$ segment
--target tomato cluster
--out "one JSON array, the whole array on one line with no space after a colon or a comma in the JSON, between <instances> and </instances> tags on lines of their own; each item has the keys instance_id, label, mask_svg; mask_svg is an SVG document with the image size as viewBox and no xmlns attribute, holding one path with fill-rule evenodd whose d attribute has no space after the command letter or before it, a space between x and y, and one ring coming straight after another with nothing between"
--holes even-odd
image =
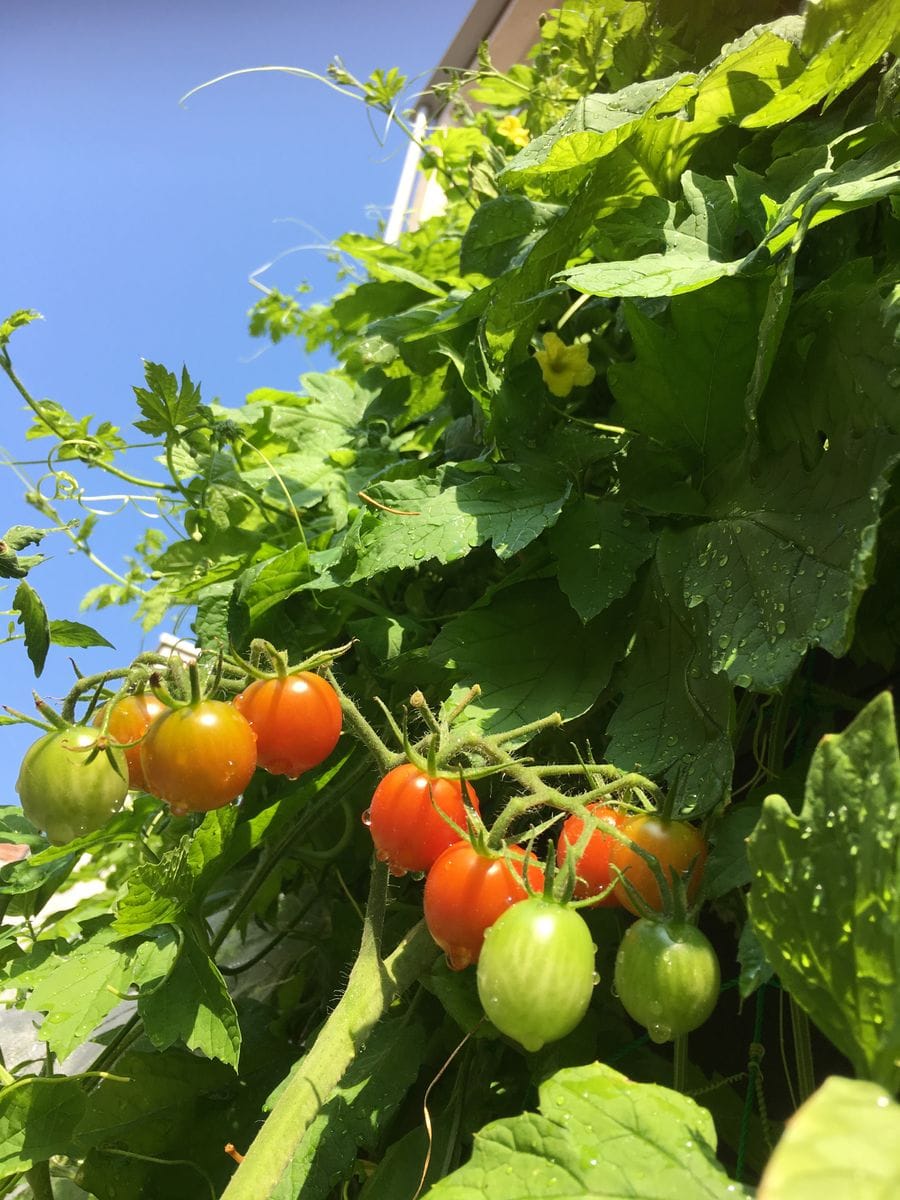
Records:
<instances>
[{"instance_id":1,"label":"tomato cluster","mask_svg":"<svg viewBox=\"0 0 900 1200\"><path fill-rule=\"evenodd\" d=\"M362 820L369 826L377 856L395 874L427 872L423 895L424 921L455 971L476 964L478 992L486 1014L499 1030L532 1051L573 1031L586 1012L597 978L594 968L595 949L587 923L574 908L544 894L544 871L517 846L491 852L480 833L480 803L471 785L457 778L431 775L409 761L389 771L379 783ZM697 895L708 845L696 827L651 813L631 814L624 809L598 804L587 807L597 824L585 839L583 818L572 815L564 823L555 853L558 868L576 849L574 897L590 906L620 906L633 913L656 913L654 920L644 915L627 931L616 958L615 987L626 1011L661 1042L695 1029L711 1014L719 991L718 963L709 942L695 926L663 916L676 893L690 901Z\"/></svg>"},{"instance_id":2,"label":"tomato cluster","mask_svg":"<svg viewBox=\"0 0 900 1200\"><path fill-rule=\"evenodd\" d=\"M92 727L74 725L50 731L25 754L17 785L24 813L58 845L98 829L120 808L129 790L144 791L166 802L175 815L207 811L227 805L243 793L258 766L271 773L294 778L322 762L336 746L341 731L342 713L338 695L327 681L309 672L255 681L232 702L195 696L191 701L170 707L150 691L122 696L98 710Z\"/></svg>"}]
</instances>

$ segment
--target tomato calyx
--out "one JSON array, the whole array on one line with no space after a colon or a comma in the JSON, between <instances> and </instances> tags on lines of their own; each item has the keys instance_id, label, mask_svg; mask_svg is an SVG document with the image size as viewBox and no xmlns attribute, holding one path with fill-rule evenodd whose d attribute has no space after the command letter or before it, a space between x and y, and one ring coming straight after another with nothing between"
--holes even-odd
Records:
<instances>
[{"instance_id":1,"label":"tomato calyx","mask_svg":"<svg viewBox=\"0 0 900 1200\"><path fill-rule=\"evenodd\" d=\"M278 649L265 639L258 638L251 641L249 659L243 658L232 644L229 657L242 669L249 680L261 680L282 679L295 674L316 671L322 668L329 668L335 660L348 652L353 647L353 641L334 648L320 651L295 664L291 665L285 652ZM262 665L265 660L270 665L268 670Z\"/></svg>"}]
</instances>

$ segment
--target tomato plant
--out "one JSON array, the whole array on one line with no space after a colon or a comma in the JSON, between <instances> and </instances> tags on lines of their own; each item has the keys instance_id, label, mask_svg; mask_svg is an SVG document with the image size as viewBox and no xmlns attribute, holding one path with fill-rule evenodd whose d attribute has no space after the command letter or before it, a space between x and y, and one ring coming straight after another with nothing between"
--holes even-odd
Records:
<instances>
[{"instance_id":1,"label":"tomato plant","mask_svg":"<svg viewBox=\"0 0 900 1200\"><path fill-rule=\"evenodd\" d=\"M255 681L233 701L234 707L248 720L257 736L257 765L273 774L294 778L324 761L337 744L343 724L339 699L332 686L320 676L310 672L300 672L282 677Z\"/></svg>"},{"instance_id":2,"label":"tomato plant","mask_svg":"<svg viewBox=\"0 0 900 1200\"><path fill-rule=\"evenodd\" d=\"M541 24L537 50L507 72L496 55L447 77L414 126L431 216L398 235L337 237L341 295L328 304L266 286L250 320L292 357L301 344L336 363L285 390L263 386L233 407L211 402L188 372L145 361L134 413L86 415L35 398L12 350L54 344L32 311L0 316L0 374L10 426L24 399L51 478L28 479L27 501L44 526L16 525L0 535L0 573L10 588L3 654L26 652L37 674L76 647L77 676L60 715L86 725L93 698L139 677L185 702L182 656L150 650L89 676L102 635L39 604L44 542L67 537L96 564L107 531L94 503L98 475L161 520L90 591L95 607L136 601L140 620L174 626L195 642L197 673L212 701L256 697L258 673L335 667L350 751L313 772L302 733L283 735L279 704L271 758L256 719L259 761L302 780L260 773L242 806L172 822L140 794L78 855L47 850L18 809L0 812L5 837L35 854L0 868L5 964L20 1007L45 1014L38 1053L5 1063L0 1192L78 1189L104 1200L126 1195L263 1200L286 1194L413 1195L424 1104L437 1135L423 1196L502 1194L510 1145L525 1135L534 1194L569 1186L558 1163L578 1161L577 1191L670 1195L750 1193L765 1167L768 1138L837 1059L891 1095L900 1091L896 1038L897 743L889 693L900 666L900 456L896 4L889 0L763 0L751 5L570 0ZM716 905L731 978L751 1001L692 1034L689 1084L684 1057L631 1038L612 988L596 989L581 1027L533 1060L523 1051L570 1028L589 992L585 924L610 960L623 911L560 909L569 871L553 879L544 906L520 897L488 927L476 972L450 975L421 917L423 895L438 937L431 881L393 880L352 818L370 804L377 854L397 871L424 869L463 829L468 789L406 768L368 785L405 758L474 780L489 846L530 839L542 851L572 811L643 795L658 814L628 819L631 849L602 828L582 854L580 895L619 868L641 905L659 906L667 873ZM658 1037L694 1021L713 968L693 932L676 933L674 904L662 952L638 924L621 951L621 993ZM164 787L179 811L221 802L236 737L206 746L183 713L190 743ZM403 130L399 71L357 81L337 62L327 77ZM464 888L437 893L452 955L473 956L479 907ZM430 1091L440 1063L481 1016L472 976L511 1038L470 1038ZM87 1124L80 1081L51 1077L100 1028L102 1044L77 1056L91 1077ZM468 1155L476 1127L490 1122L471 1185L436 1178ZM759 1040L774 1061L781 1043L774 968L785 1004L786 1069L758 1072ZM178 1105L178 1120L147 1121L147 1096ZM580 1064L577 1091L547 1078L561 1061ZM226 1135L250 1152L238 1167L220 1153ZM355 1139L331 1134L365 1129L365 1184ZM713 1163L714 1124L734 1181ZM544 923L568 935L540 943Z\"/></svg>"},{"instance_id":3,"label":"tomato plant","mask_svg":"<svg viewBox=\"0 0 900 1200\"><path fill-rule=\"evenodd\" d=\"M85 725L50 731L31 745L22 761L16 786L24 813L32 823L45 832L53 844L60 845L98 829L119 809L128 791L127 765L124 753L116 748L103 749L90 758L98 740L98 731Z\"/></svg>"},{"instance_id":4,"label":"tomato plant","mask_svg":"<svg viewBox=\"0 0 900 1200\"><path fill-rule=\"evenodd\" d=\"M692 901L699 889L708 852L708 846L702 835L694 826L682 821L666 821L654 813L636 815L621 827L622 833L643 849L656 858L666 880L670 882L672 871L684 877L690 868L690 875L686 878L688 899ZM658 911L663 907L659 884L649 864L629 846L617 841L611 850L610 863L626 876L630 884L649 907ZM621 904L632 913L638 914L638 910L624 886L620 882L614 893Z\"/></svg>"},{"instance_id":5,"label":"tomato plant","mask_svg":"<svg viewBox=\"0 0 900 1200\"><path fill-rule=\"evenodd\" d=\"M167 802L175 815L183 815L188 812L203 812L224 806L241 794L253 775L256 765L256 736L246 720L230 703L207 699L197 703L173 709L161 716L150 726L141 745L141 760L148 791Z\"/></svg>"},{"instance_id":6,"label":"tomato plant","mask_svg":"<svg viewBox=\"0 0 900 1200\"><path fill-rule=\"evenodd\" d=\"M714 949L704 934L694 926L684 923L671 923L641 918L626 931L616 956L614 988L625 1009L633 1019L646 1027L652 1039L660 1043L693 1031L706 1021L715 1007L720 990L720 968Z\"/></svg>"},{"instance_id":7,"label":"tomato plant","mask_svg":"<svg viewBox=\"0 0 900 1200\"><path fill-rule=\"evenodd\" d=\"M478 991L486 1015L499 1030L514 1039L531 1052L550 1042L563 1037L578 1025L587 1010L596 981L594 966L595 949L586 922L575 910L540 897L532 897L511 905L487 931L478 964Z\"/></svg>"},{"instance_id":8,"label":"tomato plant","mask_svg":"<svg viewBox=\"0 0 900 1200\"><path fill-rule=\"evenodd\" d=\"M524 865L519 847L510 847L510 855L516 858L515 866L504 858L480 853L466 840L455 843L441 853L429 870L423 893L424 917L432 937L444 951L451 967L458 970L478 961L486 930L515 902L525 899L528 894L523 879ZM541 891L543 884L543 871L532 861L527 868L527 877L532 891Z\"/></svg>"},{"instance_id":9,"label":"tomato plant","mask_svg":"<svg viewBox=\"0 0 900 1200\"><path fill-rule=\"evenodd\" d=\"M129 788L133 790L148 790L141 759L141 742L152 721L167 711L167 706L150 691L136 694L124 696L99 710L94 719L94 726L101 727L108 710L107 733L112 742L121 744L127 764Z\"/></svg>"},{"instance_id":10,"label":"tomato plant","mask_svg":"<svg viewBox=\"0 0 900 1200\"><path fill-rule=\"evenodd\" d=\"M628 821L628 813L621 809L597 803L587 806L600 823L591 835L584 852L576 863L577 877L574 890L575 897L579 899L590 897L603 891L616 881L610 869L610 857L617 840L604 831L604 825L620 828ZM580 817L573 815L564 821L557 848L557 864L562 866L569 845L576 845L582 833L585 824ZM597 907L613 907L621 903L614 889L606 896L596 901Z\"/></svg>"}]
</instances>

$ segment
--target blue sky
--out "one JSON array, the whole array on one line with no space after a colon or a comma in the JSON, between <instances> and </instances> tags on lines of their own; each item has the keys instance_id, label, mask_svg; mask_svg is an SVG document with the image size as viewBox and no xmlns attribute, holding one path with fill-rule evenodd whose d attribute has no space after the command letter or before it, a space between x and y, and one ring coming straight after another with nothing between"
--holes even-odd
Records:
<instances>
[{"instance_id":1,"label":"blue sky","mask_svg":"<svg viewBox=\"0 0 900 1200\"><path fill-rule=\"evenodd\" d=\"M234 405L259 385L290 388L312 363L294 343L268 349L247 335L247 311L258 295L247 283L249 273L297 245L322 244L350 229L374 235L392 200L406 144L395 130L381 147L361 106L314 82L275 73L241 76L205 90L180 108L179 98L197 84L228 71L272 63L323 71L336 53L357 77L394 65L424 83L470 8L470 0L423 6L391 0L320 3L231 0L33 0L4 9L0 96L3 185L0 191L0 318L19 308L36 308L46 320L16 334L10 346L15 369L36 398L54 398L77 415L93 414L127 427L135 413L131 387L142 382L142 358L188 368L208 399ZM120 609L78 614L81 595L104 578L57 534L41 547L51 558L28 576L54 618L82 619L100 629L117 649L75 651L84 672L127 663L142 647L141 629ZM302 250L279 259L264 279L288 293L305 280L314 300L332 294L335 270L322 251ZM6 376L0 378L0 445L5 459L38 460L43 443L24 441L29 418ZM30 712L33 677L21 641L0 645L0 702ZM116 569L146 522L129 510L101 521L96 550ZM0 804L17 802L13 786L23 751L39 732L27 726L0 728ZM42 523L22 498L24 487L10 467L0 466L1 526ZM63 696L72 678L67 651L53 647L38 689L50 700ZM89 494L106 495L119 490L108 476L79 470ZM15 586L6 586L0 607L9 608ZM34 481L47 467L21 466Z\"/></svg>"}]
</instances>

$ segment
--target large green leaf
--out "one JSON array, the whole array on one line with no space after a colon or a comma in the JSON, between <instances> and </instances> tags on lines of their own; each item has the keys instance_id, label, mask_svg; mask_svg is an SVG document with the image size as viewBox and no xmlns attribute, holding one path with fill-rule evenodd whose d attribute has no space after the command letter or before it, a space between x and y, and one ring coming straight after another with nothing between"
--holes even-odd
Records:
<instances>
[{"instance_id":1,"label":"large green leaf","mask_svg":"<svg viewBox=\"0 0 900 1200\"><path fill-rule=\"evenodd\" d=\"M869 1082L832 1076L792 1117L765 1170L758 1194L766 1200L885 1200L891 1200L900 1193L900 1106L879 1086Z\"/></svg>"},{"instance_id":2,"label":"large green leaf","mask_svg":"<svg viewBox=\"0 0 900 1200\"><path fill-rule=\"evenodd\" d=\"M900 13L894 0L818 0L808 5L801 49L808 62L803 72L792 80L785 80L763 107L745 116L741 122L746 128L761 128L792 119L823 99L829 102L852 84L885 53L900 33Z\"/></svg>"},{"instance_id":3,"label":"large green leaf","mask_svg":"<svg viewBox=\"0 0 900 1200\"><path fill-rule=\"evenodd\" d=\"M655 539L646 520L615 502L584 499L566 507L560 519L550 532L549 544L558 564L560 586L583 621L589 621L631 590L637 570L653 553Z\"/></svg>"},{"instance_id":4,"label":"large green leaf","mask_svg":"<svg viewBox=\"0 0 900 1200\"><path fill-rule=\"evenodd\" d=\"M621 612L610 610L584 626L552 581L522 583L492 596L489 604L477 607L447 623L431 645L430 658L456 671L459 682L448 706L474 683L480 685L482 695L466 711L485 732L511 729L557 710L565 720L585 713L608 683L614 664L625 651L625 632Z\"/></svg>"},{"instance_id":5,"label":"large green leaf","mask_svg":"<svg viewBox=\"0 0 900 1200\"><path fill-rule=\"evenodd\" d=\"M557 1197L561 1200L656 1200L662 1197L684 1196L696 1200L748 1194L731 1181L715 1160L715 1132L710 1114L685 1096L656 1085L636 1084L603 1063L561 1070L540 1087L540 1113L529 1113L493 1123L476 1135L472 1159L429 1191L429 1200L519 1200L523 1197Z\"/></svg>"},{"instance_id":6,"label":"large green leaf","mask_svg":"<svg viewBox=\"0 0 900 1200\"><path fill-rule=\"evenodd\" d=\"M836 656L847 651L859 600L871 577L879 515L890 471L900 452L898 439L871 430L866 436L834 439L811 470L804 470L801 453L794 448L765 457L755 477L745 469L734 473L715 504L717 518L685 530L663 534L658 552L672 574L681 574L684 598L689 607L706 606L713 670L724 671L736 685L771 691L788 679L809 647L821 646Z\"/></svg>"},{"instance_id":7,"label":"large green leaf","mask_svg":"<svg viewBox=\"0 0 900 1200\"><path fill-rule=\"evenodd\" d=\"M702 472L734 456L745 439L745 393L755 365L756 337L768 292L764 281L726 280L697 293L674 297L665 320L654 320L636 306L628 305L626 315L636 351L636 361L613 366L608 379L618 402L619 417L625 425L679 451Z\"/></svg>"},{"instance_id":8,"label":"large green leaf","mask_svg":"<svg viewBox=\"0 0 900 1200\"><path fill-rule=\"evenodd\" d=\"M843 734L823 737L812 757L802 811L796 815L780 795L767 797L760 821L748 844L754 880L750 895L750 913L757 936L785 986L861 1075L871 1078L894 1092L900 1084L900 1004L896 985L900 970L900 766L893 703L885 692L865 708Z\"/></svg>"},{"instance_id":9,"label":"large green leaf","mask_svg":"<svg viewBox=\"0 0 900 1200\"><path fill-rule=\"evenodd\" d=\"M609 760L624 769L636 769L655 777L678 772L677 802L680 812L700 814L710 810L722 800L734 769L731 739L731 689L724 674L713 670L700 616L686 607L678 591L678 577L665 578L657 560L640 610L635 641L616 681L622 696L606 730L610 740L605 753Z\"/></svg>"},{"instance_id":10,"label":"large green leaf","mask_svg":"<svg viewBox=\"0 0 900 1200\"><path fill-rule=\"evenodd\" d=\"M555 522L569 493L570 484L560 472L528 470L511 463L492 470L464 470L459 466L426 476L374 485L368 494L379 503L395 511L374 511L364 515L355 537L347 540L357 559L349 581L362 580L392 568L409 568L435 560L446 564L464 556L474 547L489 541L500 559L511 558Z\"/></svg>"}]
</instances>

